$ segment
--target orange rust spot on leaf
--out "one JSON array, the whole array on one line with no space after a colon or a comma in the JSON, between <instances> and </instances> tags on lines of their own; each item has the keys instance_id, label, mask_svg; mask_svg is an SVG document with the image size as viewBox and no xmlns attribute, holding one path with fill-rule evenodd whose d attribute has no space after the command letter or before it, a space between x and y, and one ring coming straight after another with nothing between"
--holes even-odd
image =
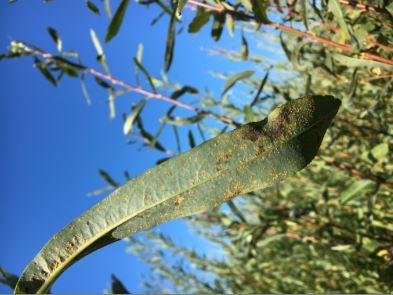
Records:
<instances>
[{"instance_id":1,"label":"orange rust spot on leaf","mask_svg":"<svg viewBox=\"0 0 393 295\"><path fill-rule=\"evenodd\" d=\"M178 197L175 202L175 206L177 207L181 206L184 202L185 201L185 197L181 195L181 196Z\"/></svg>"},{"instance_id":2,"label":"orange rust spot on leaf","mask_svg":"<svg viewBox=\"0 0 393 295\"><path fill-rule=\"evenodd\" d=\"M66 249L70 250L71 249L75 247L75 244L72 242L68 242L66 245Z\"/></svg>"}]
</instances>

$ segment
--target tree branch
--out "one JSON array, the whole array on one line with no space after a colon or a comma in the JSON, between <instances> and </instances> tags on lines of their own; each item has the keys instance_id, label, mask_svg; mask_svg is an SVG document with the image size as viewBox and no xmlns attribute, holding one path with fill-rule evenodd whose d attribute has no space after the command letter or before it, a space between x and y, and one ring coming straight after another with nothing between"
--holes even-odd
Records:
<instances>
[{"instance_id":1,"label":"tree branch","mask_svg":"<svg viewBox=\"0 0 393 295\"><path fill-rule=\"evenodd\" d=\"M351 45L343 44L338 43L322 37L317 36L313 34L307 33L279 23L260 24L256 22L249 22L255 25L261 25L267 27L272 27L280 30L298 35L324 44L328 46L332 47L348 52L353 52L353 49ZM393 66L393 60L388 59L371 53L364 52L360 55L366 59L372 60L391 65ZM216 6L210 5L206 6L206 4L194 0L188 1L194 5L204 7L215 11L222 12L224 11L224 8ZM254 19L253 15L249 15L241 12L226 10L225 11L229 14L243 18L250 19ZM393 50L393 49L384 45L384 49Z\"/></svg>"},{"instance_id":2,"label":"tree branch","mask_svg":"<svg viewBox=\"0 0 393 295\"><path fill-rule=\"evenodd\" d=\"M236 126L240 126L241 124L225 116L217 114L213 112L207 110L201 109L197 107L171 98L160 94L151 92L144 89L140 87L135 87L120 80L108 74L102 73L94 69L86 67L86 72L96 77L98 77L107 81L114 85L117 85L129 91L134 92L145 95L149 98L152 98L165 101L179 107L193 111L199 114L209 115L229 125ZM35 50L27 46L23 49L29 54L38 55L46 59L51 59L55 56L49 53Z\"/></svg>"}]
</instances>

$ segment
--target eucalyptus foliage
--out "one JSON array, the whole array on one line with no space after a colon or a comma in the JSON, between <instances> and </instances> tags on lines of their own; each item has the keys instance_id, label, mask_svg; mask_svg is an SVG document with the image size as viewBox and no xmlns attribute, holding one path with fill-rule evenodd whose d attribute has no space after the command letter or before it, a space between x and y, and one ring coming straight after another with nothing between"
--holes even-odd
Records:
<instances>
[{"instance_id":1,"label":"eucalyptus foliage","mask_svg":"<svg viewBox=\"0 0 393 295\"><path fill-rule=\"evenodd\" d=\"M341 100L342 107L327 132L317 156L304 170L264 190L265 185L253 185L252 180L263 182L263 177L274 179L280 172L261 174L260 178L239 173L235 178L245 184L241 189L234 183L218 183L200 194L212 203L202 208L209 211L188 217L188 223L222 253L218 258L174 244L170 237L150 230L143 239L130 238L130 249L151 265L151 276L144 280L146 291L156 292L217 293L325 293L341 292L364 293L388 293L393 291L393 155L393 4L382 0L361 3L343 0L273 0L246 0L230 1L208 0L197 6L193 20L186 24L181 19L182 10L195 8L195 1L166 2L159 0L141 0L138 5L157 5L163 11L152 21L152 25L164 25L159 19L167 17L169 26L163 61L166 72L176 60L174 53L176 33L179 29L184 33L200 33L202 27L210 25L213 40L218 41L225 30L231 35L242 34L238 52L222 48L208 49L207 53L219 58L227 58L229 62L247 62L259 71L249 70L238 73L212 73L226 81L220 97L212 97L208 91L202 92L197 85L174 87L163 74L162 80L152 77L142 63L143 45L134 59L137 73L141 71L151 88L124 118L124 133L128 136L142 138L144 144L166 154L157 167L128 184L142 179L154 183L154 178L169 172L181 157L188 157L191 166L193 155L239 132L248 133L248 139L261 137L268 143L247 146L240 157L234 157L240 170L242 160L254 153L266 153L272 157L284 147L280 138L292 138L282 135L291 133L293 120L287 120L278 133L274 123L266 132L263 122L258 132L246 132L254 123L249 124L207 142L189 152L168 160L176 154L159 141L164 128L172 128L180 152L179 128L195 124L204 139L224 132L227 127L263 120L274 107L284 102L291 106L308 99L294 100L299 97L325 97L333 95ZM117 80L111 75L99 39L92 30L91 36L104 72L98 73L82 63L77 52L65 51L60 37L53 27L47 30L57 46L58 53L50 54L34 45L13 40L8 51L2 58L32 56L35 66L53 85L57 85L64 75L80 78L86 99L90 102L84 80L89 75L94 75L97 84L108 90L110 117L116 116L114 99L137 88ZM103 226L109 235L74 254L80 257L114 240L170 219L203 211L189 209L186 214L169 213L170 218L161 217L153 210L149 222L132 224L134 215L124 211L120 223L115 209L113 227ZM161 127L154 131L146 130L140 115L153 98L168 101L168 112L160 119ZM27 269L17 291L46 291L50 285L44 277L48 275L33 268L46 263L45 256L38 256L38 264ZM305 166L314 156L322 138L314 133L301 142L305 147L314 147L306 161L297 163L299 154L277 162L292 173ZM128 1L122 0L115 10L104 41L109 42L120 31L125 13L133 13ZM196 164L210 156L222 160L219 168L208 166L215 161L208 161L201 169L226 171L225 150L237 147L227 142L196 158ZM99 16L102 8L111 17L111 2L106 1L86 1L86 7ZM192 200L174 192L153 197L173 203L171 209ZM276 54L268 58L248 48L252 41ZM191 117L174 117L173 112L179 106L195 112ZM107 191L120 186L106 171L99 172L108 183ZM242 94L242 103L235 102L237 92L233 91L241 82L248 91ZM113 291L126 292L125 286L113 275ZM3 281L14 287L16 278L2 270ZM181 98L187 95L199 97L195 104L184 104ZM148 201L135 191L141 201L141 208L130 208L139 214ZM307 121L307 111L300 110L295 115ZM196 180L184 174L184 187ZM187 135L191 147L196 146L192 131ZM63 244L53 243L44 249L64 248ZM112 195L112 199L127 189L127 184ZM166 259L170 254L178 262L170 265ZM224 196L229 191L231 197L242 195L231 202ZM271 144L273 153L259 150ZM330 113L328 104L319 111ZM94 218L84 215L82 219L87 222ZM212 208L226 200L226 206ZM219 124L210 124L209 118L216 120ZM327 130L324 124L316 133ZM159 94L170 91L169 96ZM79 247L79 240L72 244ZM121 223L126 224L121 232Z\"/></svg>"}]
</instances>

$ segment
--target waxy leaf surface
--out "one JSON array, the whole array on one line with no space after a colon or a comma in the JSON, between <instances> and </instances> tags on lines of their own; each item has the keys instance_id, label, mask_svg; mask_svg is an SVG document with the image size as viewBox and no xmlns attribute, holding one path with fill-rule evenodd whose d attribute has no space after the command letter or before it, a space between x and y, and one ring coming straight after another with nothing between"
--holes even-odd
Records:
<instances>
[{"instance_id":1,"label":"waxy leaf surface","mask_svg":"<svg viewBox=\"0 0 393 295\"><path fill-rule=\"evenodd\" d=\"M230 132L223 134L171 159L166 161L131 180L66 226L50 240L27 267L18 282L15 293L46 293L55 280L65 269L84 256L108 244L167 221L206 211L238 195L267 187L291 175L305 167L316 154L327 128L336 114L340 105L340 101L330 96L309 96L288 102L274 110L265 120L244 125Z\"/></svg>"}]
</instances>

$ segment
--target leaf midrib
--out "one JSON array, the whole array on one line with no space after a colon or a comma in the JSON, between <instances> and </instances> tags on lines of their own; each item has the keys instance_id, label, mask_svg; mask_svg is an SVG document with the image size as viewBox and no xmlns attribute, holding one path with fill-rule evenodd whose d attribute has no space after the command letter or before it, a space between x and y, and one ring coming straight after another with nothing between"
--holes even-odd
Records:
<instances>
[{"instance_id":1,"label":"leaf midrib","mask_svg":"<svg viewBox=\"0 0 393 295\"><path fill-rule=\"evenodd\" d=\"M60 265L65 266L69 264L72 260L91 245L97 240L107 234L112 230L124 223L128 220L135 217L141 213L158 205L165 202L178 195L223 175L230 171L238 169L238 167L242 165L246 165L254 161L259 158L257 153L249 160L241 164L234 167L230 167L218 172L213 176L187 188L179 191L160 201L142 209L138 211L132 216L129 215L127 216L119 222L115 224L105 231L105 230L95 236L82 246L76 252L71 255ZM48 276L42 286L36 291L39 293L46 291L46 288L49 287L52 280L48 280L51 278L55 278L60 274L63 267L59 267L50 273L53 275ZM329 112L319 120L301 132L296 134L292 136L284 142L290 142L296 137L306 132L324 120L334 111ZM266 151L271 150L274 145L272 144Z\"/></svg>"}]
</instances>

